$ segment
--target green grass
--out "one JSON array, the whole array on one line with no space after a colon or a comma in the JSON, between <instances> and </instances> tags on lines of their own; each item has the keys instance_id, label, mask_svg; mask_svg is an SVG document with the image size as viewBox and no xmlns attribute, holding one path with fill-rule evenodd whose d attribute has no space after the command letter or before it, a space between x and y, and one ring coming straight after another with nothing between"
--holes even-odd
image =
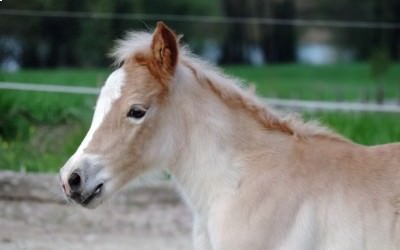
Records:
<instances>
[{"instance_id":1,"label":"green grass","mask_svg":"<svg viewBox=\"0 0 400 250\"><path fill-rule=\"evenodd\" d=\"M366 94L373 98L376 88L376 83L371 77L368 64L345 64L341 65L318 66L298 65L275 65L258 67L250 66L231 66L224 68L227 73L234 75L256 85L258 93L264 96L268 96L284 98L332 100L340 99L345 100L356 100L365 99ZM381 80L384 85L386 97L391 98L400 98L400 64L394 64Z\"/></svg>"},{"instance_id":2,"label":"green grass","mask_svg":"<svg viewBox=\"0 0 400 250\"><path fill-rule=\"evenodd\" d=\"M95 102L96 96L53 93L46 93L0 90L0 169L5 169L35 171L57 171L61 166L75 150L81 141L89 126ZM225 67L225 71L248 81L256 84L259 93L265 96L275 96L287 98L318 99L331 100L337 98L336 88L341 87L344 100L355 100L360 99L360 91L364 88L374 89L374 81L370 79L368 66L363 64L353 64L318 67L295 65L267 66L262 67L238 66ZM396 114L352 113L312 113L304 115L308 118L318 119L339 132L359 143L368 145L396 141L400 141L400 116ZM0 72L0 81L26 82L54 84L92 86L101 86L110 71L101 69L97 70L59 69L57 70L24 70L15 74ZM400 65L394 65L383 79L385 85L388 98L395 98L398 92L400 83Z\"/></svg>"},{"instance_id":3,"label":"green grass","mask_svg":"<svg viewBox=\"0 0 400 250\"><path fill-rule=\"evenodd\" d=\"M325 113L309 113L304 115L305 118L309 120L311 119L318 120L323 124L331 128L335 131L341 134L357 143L365 145L371 145L395 142L400 142L400 114L376 113L368 113L352 112L348 113L338 112L327 112Z\"/></svg>"},{"instance_id":4,"label":"green grass","mask_svg":"<svg viewBox=\"0 0 400 250\"><path fill-rule=\"evenodd\" d=\"M22 139L6 140L0 137L0 170L5 169L18 171L49 172L54 172L58 170L75 150L82 140L88 126L89 125L80 122L72 121L62 125L39 126L35 125L29 126L30 137Z\"/></svg>"},{"instance_id":5,"label":"green grass","mask_svg":"<svg viewBox=\"0 0 400 250\"><path fill-rule=\"evenodd\" d=\"M74 151L82 139L90 122L96 97L92 95L82 95L54 93L30 92L7 90L0 90L0 169L6 169L36 171L56 171ZM82 70L62 69L60 70L26 70L13 74L0 72L0 81L39 83L91 86L100 86L108 74L108 70Z\"/></svg>"},{"instance_id":6,"label":"green grass","mask_svg":"<svg viewBox=\"0 0 400 250\"><path fill-rule=\"evenodd\" d=\"M91 113L96 97L92 95L83 95L56 93L34 92L26 91L0 90L0 111L2 112L0 118L0 134L6 137L15 137L24 136L27 130L23 128L25 123L46 124L56 124L61 123L72 118L79 120L85 120L89 118L88 113ZM101 86L109 73L109 70L88 70L66 69L59 69L57 70L24 70L17 73L8 73L0 72L0 81L16 82L41 83L60 85L69 85L92 86L92 87Z\"/></svg>"}]
</instances>

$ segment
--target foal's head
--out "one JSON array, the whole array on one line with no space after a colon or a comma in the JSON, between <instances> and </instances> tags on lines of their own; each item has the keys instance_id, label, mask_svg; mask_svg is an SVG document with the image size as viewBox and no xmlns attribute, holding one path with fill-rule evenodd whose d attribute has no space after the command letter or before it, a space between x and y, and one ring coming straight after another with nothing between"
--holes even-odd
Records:
<instances>
[{"instance_id":1,"label":"foal's head","mask_svg":"<svg viewBox=\"0 0 400 250\"><path fill-rule=\"evenodd\" d=\"M123 65L110 75L102 89L98 99L92 123L86 136L78 149L61 170L61 181L66 195L78 203L88 207L95 207L106 197L114 192L129 180L154 166L163 164L158 152L150 149L156 144L161 144L155 139L160 122L170 88L169 84L174 76L178 61L178 42L175 34L166 26L160 22L152 35L144 33L136 36L138 40L127 52L120 49L116 53L125 54Z\"/></svg>"}]
</instances>

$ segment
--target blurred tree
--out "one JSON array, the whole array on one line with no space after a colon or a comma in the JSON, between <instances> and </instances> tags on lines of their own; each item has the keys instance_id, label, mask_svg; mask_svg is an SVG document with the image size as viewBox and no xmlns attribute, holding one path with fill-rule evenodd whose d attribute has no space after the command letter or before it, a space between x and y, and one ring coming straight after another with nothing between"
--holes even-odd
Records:
<instances>
[{"instance_id":1,"label":"blurred tree","mask_svg":"<svg viewBox=\"0 0 400 250\"><path fill-rule=\"evenodd\" d=\"M302 18L311 19L330 19L344 21L388 22L400 23L400 1L396 0L356 0L352 1L346 0L336 0L334 4L329 0L309 0L314 4L309 4L307 8L301 11ZM388 50L389 56L393 59L400 59L400 35L398 31L394 29L364 28L344 28L342 29L330 29L336 36L336 41L340 45L351 48L356 50L358 59L369 59L376 49L384 47ZM308 0L298 0L298 2L303 2Z\"/></svg>"},{"instance_id":2,"label":"blurred tree","mask_svg":"<svg viewBox=\"0 0 400 250\"><path fill-rule=\"evenodd\" d=\"M51 17L8 16L6 22L0 22L0 37L9 37L15 39L22 46L22 67L29 67L85 66L108 66L110 62L106 55L113 44L113 40L121 37L125 31L135 29L144 29L148 25L144 22L139 20L77 18ZM162 0L155 0L151 1L141 0L134 1L128 0L100 0L95 2L88 0L31 0L29 1L7 1L7 5L2 8L38 11L44 10L48 11L87 12L129 13L168 14L215 14L218 9L218 2L211 0L178 0L167 3ZM192 27L200 27L196 24L189 28L187 23L173 23L172 26L177 30L184 31L186 36L204 35ZM1 51L0 56L8 55L8 51ZM148 22L153 25L155 21Z\"/></svg>"},{"instance_id":3,"label":"blurred tree","mask_svg":"<svg viewBox=\"0 0 400 250\"><path fill-rule=\"evenodd\" d=\"M388 56L392 59L400 59L400 38L398 30L380 29L374 29L374 35L373 46L371 52L372 54L375 50L375 48L382 48L388 52ZM383 22L389 22L400 23L400 2L395 0L382 0L374 2L374 16L376 21Z\"/></svg>"},{"instance_id":4,"label":"blurred tree","mask_svg":"<svg viewBox=\"0 0 400 250\"><path fill-rule=\"evenodd\" d=\"M224 39L222 53L221 63L245 63L244 46L249 43L248 38L245 33L246 25L241 23L236 23L228 26L226 35ZM222 0L222 8L225 14L225 16L234 18L235 17L241 17L246 16L246 7L245 9L246 2L239 0Z\"/></svg>"},{"instance_id":5,"label":"blurred tree","mask_svg":"<svg viewBox=\"0 0 400 250\"><path fill-rule=\"evenodd\" d=\"M36 66L40 66L47 67L57 65L67 65L76 62L70 52L74 45L69 38L72 34L76 34L79 20L75 19L42 18L40 17L7 17L7 22L1 22L0 26L1 36L10 36L17 40L21 45L23 49L22 58L22 65L31 67ZM7 8L14 9L41 10L62 10L71 11L78 10L81 1L75 0L68 1L64 0L56 1L33 0L31 1L13 1L7 2Z\"/></svg>"},{"instance_id":6,"label":"blurred tree","mask_svg":"<svg viewBox=\"0 0 400 250\"><path fill-rule=\"evenodd\" d=\"M165 14L190 15L225 15L231 17L265 17L291 19L298 17L308 19L334 19L338 20L400 22L400 0L337 0L333 3L329 0L223 0L175 0L167 3L163 0L100 0L95 2L87 0L23 0L21 1L5 1L1 8L32 10L85 11L94 12ZM153 26L156 20L145 22L138 20L47 17L7 16L0 23L0 37L17 41L23 49L22 62L24 67L86 66L104 66L110 64L105 56L112 45L113 40L122 36L124 31L131 29L144 29L148 25ZM309 27L299 29L298 27L235 23L231 24L214 25L209 23L183 22L167 22L176 30L185 34L185 40L200 44L207 39L222 40L222 63L241 63L248 62L250 49L256 47L261 48L267 61L272 62L288 62L294 60L296 42L298 34ZM392 59L400 59L400 31L393 29L360 29L356 28L328 29L335 34L335 41L341 45L355 49L359 59L368 59L374 48L385 48ZM1 50L0 56L5 57L9 52Z\"/></svg>"},{"instance_id":7,"label":"blurred tree","mask_svg":"<svg viewBox=\"0 0 400 250\"><path fill-rule=\"evenodd\" d=\"M295 57L295 47L297 43L296 38L295 31L295 27L290 25L284 26L281 25L277 26L276 25L269 28L263 35L262 43L264 51L264 57L270 62L275 62L279 63L286 62L290 62L294 61ZM271 17L278 19L292 19L296 18L296 12L295 5L293 0L282 0L278 1L272 2L270 9L271 9Z\"/></svg>"},{"instance_id":8,"label":"blurred tree","mask_svg":"<svg viewBox=\"0 0 400 250\"><path fill-rule=\"evenodd\" d=\"M112 43L113 34L112 33L114 28L111 19L82 19L79 26L78 36L74 37L76 48L72 50L75 54L75 57L81 66L105 65L108 61L104 54ZM108 0L100 0L96 1L82 1L82 8L90 12L98 12L113 11L116 3L120 1L112 2Z\"/></svg>"},{"instance_id":9,"label":"blurred tree","mask_svg":"<svg viewBox=\"0 0 400 250\"><path fill-rule=\"evenodd\" d=\"M248 62L248 48L255 46L260 46L263 51L263 56L270 62L288 62L294 60L295 49L296 41L295 30L293 26L270 25L260 24L255 24L233 23L228 26L227 32L223 46L223 52L222 63L244 63ZM295 6L293 0L271 0L267 1L259 0L250 0L246 1L236 0L221 0L222 8L225 12L226 16L231 17L251 17L268 18L291 19L295 18Z\"/></svg>"}]
</instances>

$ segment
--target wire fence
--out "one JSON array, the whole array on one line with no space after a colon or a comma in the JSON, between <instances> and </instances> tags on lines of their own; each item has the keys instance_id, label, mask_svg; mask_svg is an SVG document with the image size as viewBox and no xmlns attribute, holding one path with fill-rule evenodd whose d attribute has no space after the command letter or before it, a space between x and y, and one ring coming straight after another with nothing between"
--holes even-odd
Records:
<instances>
[{"instance_id":1,"label":"wire fence","mask_svg":"<svg viewBox=\"0 0 400 250\"><path fill-rule=\"evenodd\" d=\"M215 16L193 15L152 14L136 13L131 14L123 13L101 12L87 12L79 11L70 12L66 11L30 10L4 9L0 9L0 16L20 16L41 17L64 18L76 18L99 19L117 19L128 20L151 21L155 21L162 20L167 21L182 22L211 23L234 24L261 24L268 25L291 26L310 26L336 28L350 28L373 29L400 29L400 23L394 22L380 22L358 21L325 20L289 19L270 18L258 17L235 17Z\"/></svg>"},{"instance_id":2,"label":"wire fence","mask_svg":"<svg viewBox=\"0 0 400 250\"><path fill-rule=\"evenodd\" d=\"M270 105L278 107L297 110L318 111L335 111L358 112L375 112L396 113L400 113L400 105L392 104L380 104L356 102L338 102L320 101L298 100L294 100L270 98L264 98L265 102ZM42 92L73 94L96 95L100 92L99 88L92 87L74 86L55 85L47 84L19 83L9 82L0 82L0 89L7 90L29 91Z\"/></svg>"}]
</instances>

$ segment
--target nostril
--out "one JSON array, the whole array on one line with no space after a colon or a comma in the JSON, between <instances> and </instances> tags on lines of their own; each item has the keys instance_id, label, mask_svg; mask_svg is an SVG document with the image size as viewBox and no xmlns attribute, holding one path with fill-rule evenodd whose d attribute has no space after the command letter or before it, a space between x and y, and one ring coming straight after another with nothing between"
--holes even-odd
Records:
<instances>
[{"instance_id":1,"label":"nostril","mask_svg":"<svg viewBox=\"0 0 400 250\"><path fill-rule=\"evenodd\" d=\"M68 183L72 191L77 192L81 185L81 178L79 174L75 172L73 172L70 176L68 180Z\"/></svg>"}]
</instances>

